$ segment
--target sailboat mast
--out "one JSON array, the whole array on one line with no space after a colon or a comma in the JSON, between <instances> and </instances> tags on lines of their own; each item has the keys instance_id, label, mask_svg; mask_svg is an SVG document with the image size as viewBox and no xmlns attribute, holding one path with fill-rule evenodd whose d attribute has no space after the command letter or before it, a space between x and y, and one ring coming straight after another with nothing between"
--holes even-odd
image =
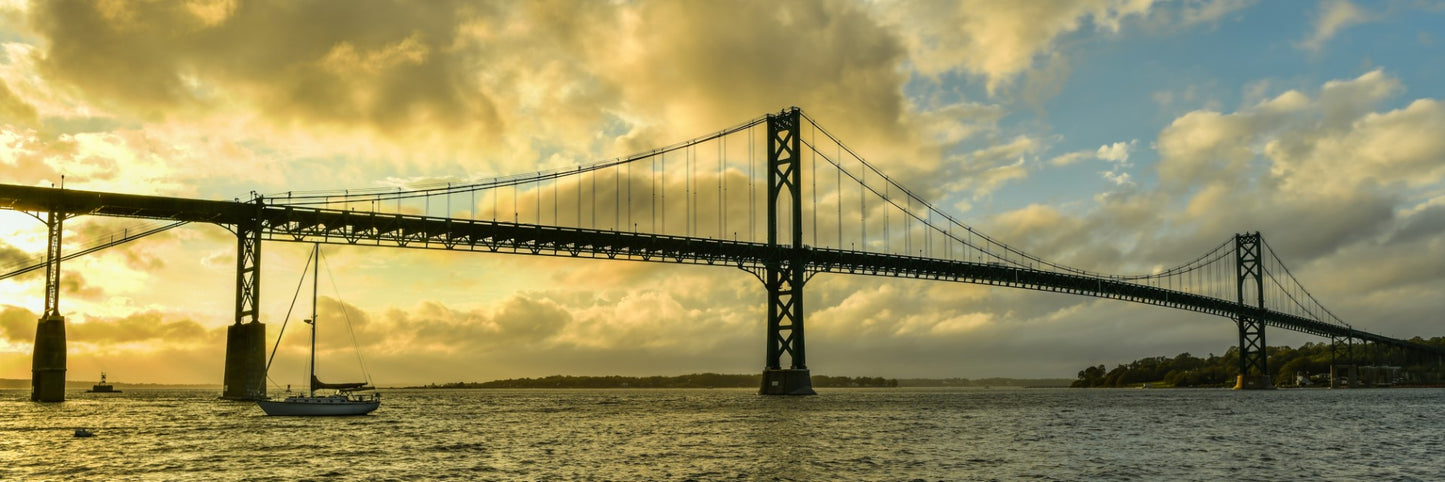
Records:
<instances>
[{"instance_id":1,"label":"sailboat mast","mask_svg":"<svg viewBox=\"0 0 1445 482\"><path fill-rule=\"evenodd\" d=\"M314 396L315 364L316 331L317 317L317 289L319 282L319 242L313 245L313 257L315 260L313 275L313 288L311 322L311 342L308 385L308 396Z\"/></svg>"}]
</instances>

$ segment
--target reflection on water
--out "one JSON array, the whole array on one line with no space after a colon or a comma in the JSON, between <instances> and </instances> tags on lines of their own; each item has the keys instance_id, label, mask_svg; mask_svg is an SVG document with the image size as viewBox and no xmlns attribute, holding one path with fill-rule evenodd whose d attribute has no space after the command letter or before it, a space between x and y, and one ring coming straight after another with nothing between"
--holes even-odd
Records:
<instances>
[{"instance_id":1,"label":"reflection on water","mask_svg":"<svg viewBox=\"0 0 1445 482\"><path fill-rule=\"evenodd\" d=\"M1445 456L1440 439L1445 390L1284 390L1261 392L1214 390L1004 390L838 389L807 398L764 398L748 390L389 390L382 408L369 416L345 418L276 418L264 416L254 404L216 400L213 390L128 390L123 396L72 393L64 404L31 404L26 390L0 392L0 480L33 479L193 478L287 480L322 477L408 480L438 478L505 480L563 479L624 480L744 479L785 480L1003 480L1029 478L1050 480L1445 479ZM75 428L91 428L96 437L74 438Z\"/></svg>"}]
</instances>

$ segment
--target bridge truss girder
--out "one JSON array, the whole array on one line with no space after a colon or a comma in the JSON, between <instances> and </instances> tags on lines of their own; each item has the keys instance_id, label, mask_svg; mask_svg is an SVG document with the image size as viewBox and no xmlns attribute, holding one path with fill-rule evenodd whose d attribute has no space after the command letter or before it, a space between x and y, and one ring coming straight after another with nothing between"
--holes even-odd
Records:
<instances>
[{"instance_id":1,"label":"bridge truss girder","mask_svg":"<svg viewBox=\"0 0 1445 482\"><path fill-rule=\"evenodd\" d=\"M297 242L439 250L448 250L690 264L730 266L752 271L764 269L766 260L779 256L778 248L761 243L595 229L565 228L516 223L267 204L258 211L254 203L135 195L0 184L0 209L45 213L53 208L63 213L195 222L232 226L260 218L262 241ZM1013 266L862 251L803 247L807 276L827 273L936 280L980 284L1115 299L1229 317L1241 312L1262 320L1269 326L1320 336L1339 336L1442 355L1445 350L1295 315L1239 305L1237 301L1214 298L1115 279L1043 271Z\"/></svg>"},{"instance_id":2,"label":"bridge truss girder","mask_svg":"<svg viewBox=\"0 0 1445 482\"><path fill-rule=\"evenodd\" d=\"M461 251L683 264L732 266L755 274L765 284L767 260L796 254L806 261L804 280L821 273L920 279L978 284L1121 300L1233 318L1242 313L1270 326L1323 337L1340 336L1445 355L1443 350L1287 313L1240 305L1236 300L1221 299L1122 280L1053 272L1007 265L803 246L799 255L789 247L775 247L762 243L590 229L560 228L517 223L276 206L267 206L263 213L264 239L269 241Z\"/></svg>"}]
</instances>

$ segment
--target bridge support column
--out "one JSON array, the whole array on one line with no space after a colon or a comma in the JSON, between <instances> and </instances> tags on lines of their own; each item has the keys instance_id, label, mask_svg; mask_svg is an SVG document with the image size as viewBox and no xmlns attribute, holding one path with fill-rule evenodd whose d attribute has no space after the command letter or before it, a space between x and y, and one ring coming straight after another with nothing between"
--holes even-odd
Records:
<instances>
[{"instance_id":1,"label":"bridge support column","mask_svg":"<svg viewBox=\"0 0 1445 482\"><path fill-rule=\"evenodd\" d=\"M815 395L811 385L810 372L806 365L803 316L803 271L801 266L794 264L789 266L769 266L766 270L766 283L769 294L767 356L760 393L766 395ZM784 352L790 356L790 366L784 370L781 364L781 356Z\"/></svg>"},{"instance_id":2,"label":"bridge support column","mask_svg":"<svg viewBox=\"0 0 1445 482\"><path fill-rule=\"evenodd\" d=\"M64 214L57 209L52 209L45 220L48 232L45 302L43 313L38 321L32 357L32 389L31 400L41 402L62 402L65 398L67 359L65 318L59 314L58 304L59 296L61 254L61 242Z\"/></svg>"},{"instance_id":3,"label":"bridge support column","mask_svg":"<svg viewBox=\"0 0 1445 482\"><path fill-rule=\"evenodd\" d=\"M1262 240L1259 232L1250 234L1236 235L1236 263L1238 306L1235 318L1239 335L1239 372L1235 389L1271 389L1274 385L1268 369L1264 320L1255 313L1264 311L1264 295L1262 253ZM1254 288L1255 302L1253 307L1248 306L1247 286L1252 280Z\"/></svg>"},{"instance_id":4,"label":"bridge support column","mask_svg":"<svg viewBox=\"0 0 1445 482\"><path fill-rule=\"evenodd\" d=\"M800 110L793 108L768 117L768 242L774 249L765 269L764 280L768 293L767 355L759 394L766 395L814 395L805 354L803 294L807 261L802 242ZM791 236L790 247L779 242L779 228L784 224L778 213L780 199L785 192L789 196L787 227ZM786 352L791 360L788 368L782 368L781 357Z\"/></svg>"},{"instance_id":5,"label":"bridge support column","mask_svg":"<svg viewBox=\"0 0 1445 482\"><path fill-rule=\"evenodd\" d=\"M61 402L65 400L65 394L67 363L65 320L64 316L43 316L38 321L32 360L32 389L31 400L39 402Z\"/></svg>"},{"instance_id":6,"label":"bridge support column","mask_svg":"<svg viewBox=\"0 0 1445 482\"><path fill-rule=\"evenodd\" d=\"M1358 369L1353 356L1353 337L1331 337L1331 359L1330 382L1329 388L1333 389L1340 388L1357 388L1359 383ZM1342 359L1339 354L1344 351ZM1343 380L1343 384L1339 383Z\"/></svg>"},{"instance_id":7,"label":"bridge support column","mask_svg":"<svg viewBox=\"0 0 1445 482\"><path fill-rule=\"evenodd\" d=\"M228 327L222 398L230 400L255 400L266 398L265 348L266 344L265 327L259 320L261 241L262 228L259 218L252 222L235 226L238 240L235 318L234 324ZM257 201L258 213L262 202Z\"/></svg>"}]
</instances>

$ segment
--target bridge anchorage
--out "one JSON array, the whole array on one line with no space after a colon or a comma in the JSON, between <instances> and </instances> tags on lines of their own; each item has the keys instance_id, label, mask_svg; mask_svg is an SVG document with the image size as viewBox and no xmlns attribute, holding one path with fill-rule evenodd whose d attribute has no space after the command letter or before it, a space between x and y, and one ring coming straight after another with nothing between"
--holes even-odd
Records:
<instances>
[{"instance_id":1,"label":"bridge anchorage","mask_svg":"<svg viewBox=\"0 0 1445 482\"><path fill-rule=\"evenodd\" d=\"M1355 329L1324 308L1291 274L1259 232L1238 234L1190 263L1148 274L1108 275L1058 264L1002 243L964 224L899 184L843 144L802 111L791 107L706 136L627 157L582 166L462 185L256 196L250 201L216 201L0 184L0 208L30 213L49 230L46 261L0 275L1 279L45 268L47 292L34 343L32 401L64 401L66 322L59 309L61 261L187 223L215 224L232 231L237 241L234 317L227 330L222 399L249 400L265 396L265 328L260 311L262 245L268 241L583 258L739 268L754 275L766 291L765 353L760 395L813 395L805 343L804 285L818 273L922 279L1091 296L1204 313L1233 320L1239 335L1238 389L1272 388L1265 333L1268 326L1330 338L1334 378L1353 387L1390 375L1388 367L1356 367L1354 344L1359 341L1378 362L1379 353L1441 366L1445 350ZM60 244L65 220L80 215L162 220L172 223L63 255ZM731 159L728 137L746 136L747 163ZM460 213L451 206L457 196L470 201ZM550 220L543 215L544 197L550 201ZM760 200L754 182L767 184ZM490 205L490 216L478 216L478 209ZM678 182L678 164L686 163L685 174ZM445 216L431 215L437 206L445 206ZM760 125L766 142L755 143ZM574 193L575 205L560 199ZM761 223L767 237L755 237ZM717 156L702 155L715 146Z\"/></svg>"}]
</instances>

